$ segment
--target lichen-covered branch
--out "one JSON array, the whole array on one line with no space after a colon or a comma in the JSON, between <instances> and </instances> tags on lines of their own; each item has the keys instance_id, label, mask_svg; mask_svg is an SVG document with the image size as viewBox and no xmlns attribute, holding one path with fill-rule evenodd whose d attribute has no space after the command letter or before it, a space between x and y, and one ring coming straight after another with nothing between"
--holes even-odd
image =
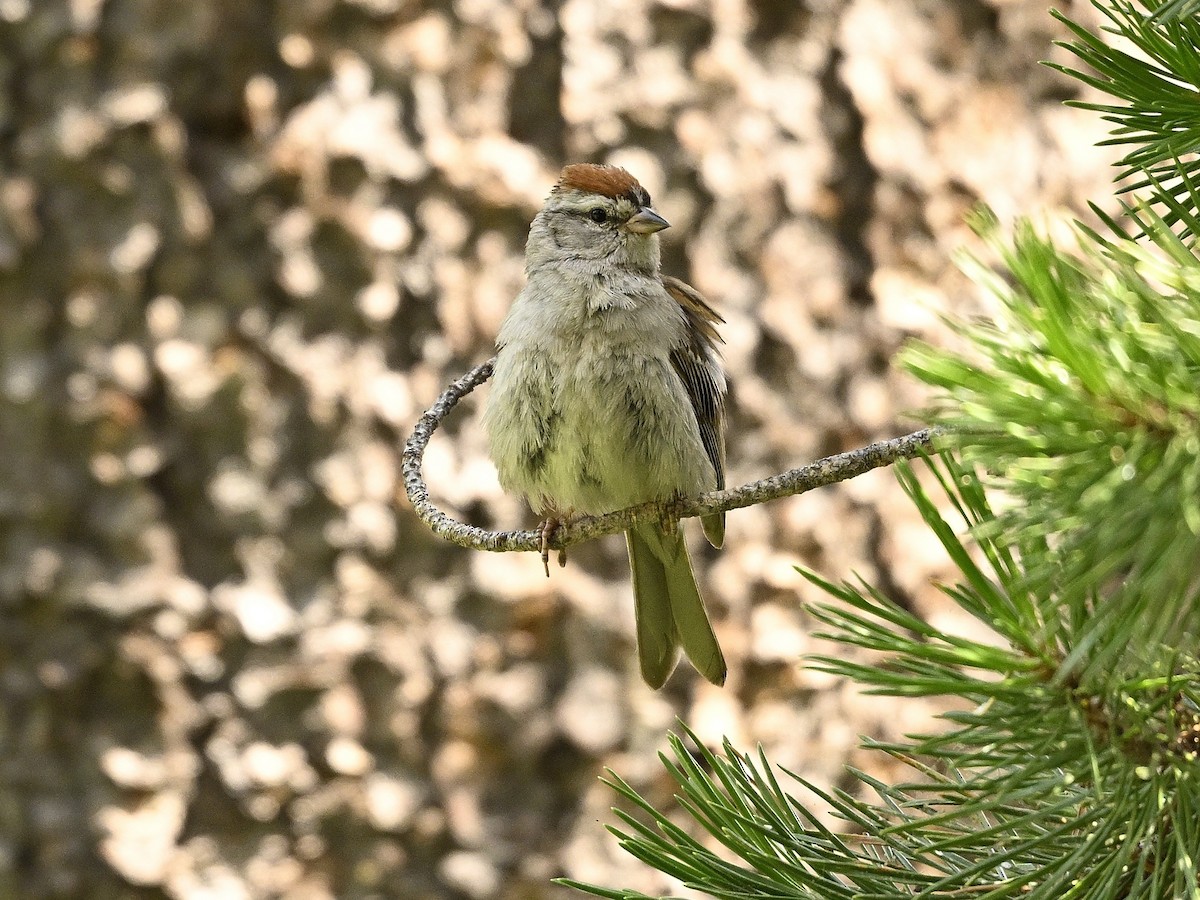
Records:
<instances>
[{"instance_id":1,"label":"lichen-covered branch","mask_svg":"<svg viewBox=\"0 0 1200 900\"><path fill-rule=\"evenodd\" d=\"M805 492L861 475L870 470L932 451L936 429L923 429L913 433L821 459L795 469L736 488L710 492L699 497L671 503L670 514L684 518L731 510ZM492 375L494 360L488 360L451 384L416 424L404 447L402 469L407 495L419 517L439 536L463 547L489 551L539 551L541 534L536 530L490 531L458 522L433 505L422 476L422 457L432 434L457 403ZM549 545L555 549L562 549L592 538L624 531L636 523L659 520L663 513L662 503L651 502L599 516L584 517L565 524L554 532Z\"/></svg>"}]
</instances>

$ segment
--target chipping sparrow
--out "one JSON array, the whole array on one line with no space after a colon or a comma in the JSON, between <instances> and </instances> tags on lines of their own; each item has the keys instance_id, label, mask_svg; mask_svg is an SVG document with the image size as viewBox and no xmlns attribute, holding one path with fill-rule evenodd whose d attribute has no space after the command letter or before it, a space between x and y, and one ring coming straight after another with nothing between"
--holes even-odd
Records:
<instances>
[{"instance_id":1,"label":"chipping sparrow","mask_svg":"<svg viewBox=\"0 0 1200 900\"><path fill-rule=\"evenodd\" d=\"M624 169L582 163L567 166L531 226L526 249L527 280L500 329L493 381L483 419L502 487L525 497L543 521L543 547L561 519L574 514L600 514L649 501L670 501L724 487L724 375L716 348L720 316L688 284L660 274L658 231L668 227L643 187ZM663 521L626 532L633 579L640 667L645 682L657 689L673 670L680 646L700 673L718 686L725 681L726 665L699 594L679 522ZM724 515L703 517L704 532L714 547L723 543Z\"/></svg>"}]
</instances>

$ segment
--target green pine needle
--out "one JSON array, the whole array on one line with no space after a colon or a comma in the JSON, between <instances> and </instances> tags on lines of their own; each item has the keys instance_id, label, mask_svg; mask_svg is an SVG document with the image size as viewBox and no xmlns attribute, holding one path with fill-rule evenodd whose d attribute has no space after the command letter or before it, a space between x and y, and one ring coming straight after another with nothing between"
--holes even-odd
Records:
<instances>
[{"instance_id":1,"label":"green pine needle","mask_svg":"<svg viewBox=\"0 0 1200 900\"><path fill-rule=\"evenodd\" d=\"M972 511L974 534L1004 582L1006 602L987 596L993 587L952 544L945 544L972 588L962 599L974 611L995 609L998 614L989 624L1014 643L1036 636L1044 652L1057 647L1073 677L1089 677L1080 665L1119 675L1164 639L1200 638L1200 451L1200 263L1153 211L1143 208L1136 214L1154 243L1146 247L1127 241L1100 241L1081 231L1078 255L1065 254L1021 224L1013 248L1001 248L1010 281L981 274L1001 306L995 324L962 326L976 352L958 356L918 344L903 356L909 370L943 393L932 418L950 432L943 445L956 449L968 468L985 468L995 475L988 480L1011 498L1006 509L988 524L984 506ZM1016 572L995 539L1021 549L1022 572ZM1053 593L1054 603L1031 606L1029 595Z\"/></svg>"},{"instance_id":2,"label":"green pine needle","mask_svg":"<svg viewBox=\"0 0 1200 900\"><path fill-rule=\"evenodd\" d=\"M1105 30L1132 45L1133 53L1118 49L1056 11L1050 12L1072 32L1073 39L1059 44L1077 57L1092 73L1059 64L1046 64L1113 98L1110 103L1074 102L1068 104L1097 112L1113 126L1111 139L1103 143L1132 147L1118 163L1123 168L1118 178L1130 182L1121 191L1146 191L1146 200L1157 208L1164 221L1189 244L1196 239L1195 184L1200 171L1200 115L1196 109L1200 93L1200 24L1198 0L1175 0L1160 4L1145 2L1136 5L1128 0L1092 1L1109 22Z\"/></svg>"}]
</instances>

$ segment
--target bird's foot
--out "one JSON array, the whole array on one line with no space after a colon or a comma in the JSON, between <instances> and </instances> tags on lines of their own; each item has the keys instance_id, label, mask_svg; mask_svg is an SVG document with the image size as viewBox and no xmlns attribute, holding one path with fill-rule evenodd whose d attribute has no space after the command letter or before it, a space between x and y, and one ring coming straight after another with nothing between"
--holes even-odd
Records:
<instances>
[{"instance_id":1,"label":"bird's foot","mask_svg":"<svg viewBox=\"0 0 1200 900\"><path fill-rule=\"evenodd\" d=\"M563 521L554 515L543 520L539 529L540 541L540 553L547 578L549 576L549 566L550 544L554 535L562 525ZM557 552L557 560L560 568L565 567L567 562L566 548L560 548Z\"/></svg>"},{"instance_id":2,"label":"bird's foot","mask_svg":"<svg viewBox=\"0 0 1200 900\"><path fill-rule=\"evenodd\" d=\"M684 497L680 494L676 494L661 503L659 509L659 526L665 534L673 534L677 528L683 516Z\"/></svg>"}]
</instances>

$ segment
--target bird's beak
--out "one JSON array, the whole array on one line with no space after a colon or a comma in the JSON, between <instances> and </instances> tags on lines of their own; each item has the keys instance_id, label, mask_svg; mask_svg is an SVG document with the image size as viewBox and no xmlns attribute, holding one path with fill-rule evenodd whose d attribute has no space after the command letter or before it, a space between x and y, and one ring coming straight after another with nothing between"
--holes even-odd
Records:
<instances>
[{"instance_id":1,"label":"bird's beak","mask_svg":"<svg viewBox=\"0 0 1200 900\"><path fill-rule=\"evenodd\" d=\"M650 207L642 207L626 221L623 227L627 231L637 234L651 234L669 227L669 222Z\"/></svg>"}]
</instances>

